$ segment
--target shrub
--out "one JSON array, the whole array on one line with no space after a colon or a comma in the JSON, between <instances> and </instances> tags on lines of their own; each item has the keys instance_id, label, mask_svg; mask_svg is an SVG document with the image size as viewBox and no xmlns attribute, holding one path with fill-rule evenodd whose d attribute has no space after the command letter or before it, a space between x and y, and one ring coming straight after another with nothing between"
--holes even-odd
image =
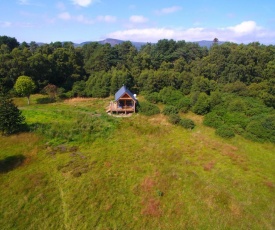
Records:
<instances>
[{"instance_id":1,"label":"shrub","mask_svg":"<svg viewBox=\"0 0 275 230\"><path fill-rule=\"evenodd\" d=\"M154 104L158 103L160 101L159 98L159 94L156 92L155 92L145 95L145 99Z\"/></svg>"},{"instance_id":2,"label":"shrub","mask_svg":"<svg viewBox=\"0 0 275 230\"><path fill-rule=\"evenodd\" d=\"M187 129L193 129L195 126L195 122L194 124L193 120L186 118L182 118L179 123L179 125Z\"/></svg>"},{"instance_id":3,"label":"shrub","mask_svg":"<svg viewBox=\"0 0 275 230\"><path fill-rule=\"evenodd\" d=\"M246 130L246 131L254 136L257 141L257 139L259 140L270 141L274 143L275 143L275 115L271 115L269 116L260 118L260 117L252 121L247 125Z\"/></svg>"},{"instance_id":4,"label":"shrub","mask_svg":"<svg viewBox=\"0 0 275 230\"><path fill-rule=\"evenodd\" d=\"M168 121L172 124L179 124L181 120L180 116L177 114L171 114L168 119Z\"/></svg>"},{"instance_id":5,"label":"shrub","mask_svg":"<svg viewBox=\"0 0 275 230\"><path fill-rule=\"evenodd\" d=\"M209 100L211 110L215 107L219 105L223 102L222 95L222 93L218 91L213 91L215 92L211 92Z\"/></svg>"},{"instance_id":6,"label":"shrub","mask_svg":"<svg viewBox=\"0 0 275 230\"><path fill-rule=\"evenodd\" d=\"M215 112L211 112L207 114L206 114L203 121L203 124L208 126L210 127L217 128L223 125L224 123L224 122L221 116L220 116Z\"/></svg>"},{"instance_id":7,"label":"shrub","mask_svg":"<svg viewBox=\"0 0 275 230\"><path fill-rule=\"evenodd\" d=\"M172 87L164 87L159 93L159 97L161 101L165 104L173 105L177 105L178 101L183 97L183 94L178 90L176 90Z\"/></svg>"},{"instance_id":8,"label":"shrub","mask_svg":"<svg viewBox=\"0 0 275 230\"><path fill-rule=\"evenodd\" d=\"M233 138L235 135L234 131L228 126L226 125L222 125L221 127L217 128L215 133L219 136L225 138Z\"/></svg>"},{"instance_id":9,"label":"shrub","mask_svg":"<svg viewBox=\"0 0 275 230\"><path fill-rule=\"evenodd\" d=\"M157 105L151 103L146 101L142 102L139 102L137 108L138 111L143 114L149 116L153 115L161 113L160 112L160 110Z\"/></svg>"},{"instance_id":10,"label":"shrub","mask_svg":"<svg viewBox=\"0 0 275 230\"><path fill-rule=\"evenodd\" d=\"M247 107L245 101L240 98L238 98L229 103L228 110L232 112L245 112Z\"/></svg>"},{"instance_id":11,"label":"shrub","mask_svg":"<svg viewBox=\"0 0 275 230\"><path fill-rule=\"evenodd\" d=\"M191 106L191 102L190 98L186 97L182 97L184 98L181 98L178 102L176 107L178 108L180 112L184 112L184 113L188 112Z\"/></svg>"},{"instance_id":12,"label":"shrub","mask_svg":"<svg viewBox=\"0 0 275 230\"><path fill-rule=\"evenodd\" d=\"M1 132L6 135L12 134L22 130L24 124L25 118L21 113L21 112L13 102L11 99L5 96L0 96L0 132Z\"/></svg>"},{"instance_id":13,"label":"shrub","mask_svg":"<svg viewBox=\"0 0 275 230\"><path fill-rule=\"evenodd\" d=\"M165 116L166 115L178 114L179 111L177 107L170 105L166 105L163 110L162 112Z\"/></svg>"},{"instance_id":14,"label":"shrub","mask_svg":"<svg viewBox=\"0 0 275 230\"><path fill-rule=\"evenodd\" d=\"M206 93L200 93L196 102L192 108L193 112L199 115L203 115L208 113L210 109L209 98Z\"/></svg>"}]
</instances>

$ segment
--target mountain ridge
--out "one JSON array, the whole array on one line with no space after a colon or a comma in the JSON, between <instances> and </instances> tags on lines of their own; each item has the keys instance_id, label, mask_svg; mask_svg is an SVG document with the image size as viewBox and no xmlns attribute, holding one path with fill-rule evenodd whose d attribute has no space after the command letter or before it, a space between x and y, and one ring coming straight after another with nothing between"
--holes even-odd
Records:
<instances>
[{"instance_id":1,"label":"mountain ridge","mask_svg":"<svg viewBox=\"0 0 275 230\"><path fill-rule=\"evenodd\" d=\"M96 42L103 45L108 43L112 46L118 45L123 43L127 41L130 41L138 50L142 48L141 47L149 43L150 44L156 44L156 42L138 42L127 40L123 40L111 38L105 38L107 39L96 41L87 41L79 43L73 43L74 47L81 47L87 44L94 42ZM213 45L213 41L203 40L199 41L194 41L190 43L196 43L200 46L203 47L207 47L208 49ZM47 44L47 43L40 42L37 43L39 46ZM218 44L222 44L226 42L224 41L219 41ZM61 43L63 44L66 42L64 41ZM187 41L185 42L189 42L191 41Z\"/></svg>"}]
</instances>

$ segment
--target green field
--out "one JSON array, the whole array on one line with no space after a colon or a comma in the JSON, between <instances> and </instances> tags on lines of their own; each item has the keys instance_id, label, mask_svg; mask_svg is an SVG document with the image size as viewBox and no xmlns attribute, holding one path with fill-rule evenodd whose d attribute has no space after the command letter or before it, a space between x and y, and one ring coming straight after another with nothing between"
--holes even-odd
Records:
<instances>
[{"instance_id":1,"label":"green field","mask_svg":"<svg viewBox=\"0 0 275 230\"><path fill-rule=\"evenodd\" d=\"M22 111L32 132L5 137L0 135L0 229L146 229L275 229L275 145L270 143L256 143L239 136L226 140L216 136L214 129L202 125L203 117L189 113L180 115L195 120L196 128L189 130L167 123L167 117L161 114L148 117L138 114L126 118L115 118L105 114L105 108L110 99L82 99L46 104L39 104L41 96L36 95L31 98L31 105L27 107L25 99L19 98L14 100Z\"/></svg>"}]
</instances>

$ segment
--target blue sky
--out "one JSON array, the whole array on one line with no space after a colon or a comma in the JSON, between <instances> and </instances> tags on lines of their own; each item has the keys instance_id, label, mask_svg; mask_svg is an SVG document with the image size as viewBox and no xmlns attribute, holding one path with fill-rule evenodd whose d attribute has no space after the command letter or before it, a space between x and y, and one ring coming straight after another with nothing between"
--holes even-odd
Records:
<instances>
[{"instance_id":1,"label":"blue sky","mask_svg":"<svg viewBox=\"0 0 275 230\"><path fill-rule=\"evenodd\" d=\"M228 41L240 43L247 43L255 41L265 44L275 44L275 0L173 0L166 1L156 0L116 0L4 0L0 0L0 36L6 35L15 38L20 42L24 41L28 42L32 41L48 43L58 41L70 41L78 43L86 41L96 41L111 38L126 40L148 42L156 42L160 39L169 39L191 41L208 40L212 40L216 37L221 41Z\"/></svg>"}]
</instances>

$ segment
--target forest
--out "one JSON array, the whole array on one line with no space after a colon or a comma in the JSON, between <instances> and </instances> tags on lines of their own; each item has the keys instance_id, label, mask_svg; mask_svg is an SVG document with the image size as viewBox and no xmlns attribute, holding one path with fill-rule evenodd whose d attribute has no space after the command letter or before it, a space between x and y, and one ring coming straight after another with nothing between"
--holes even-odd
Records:
<instances>
[{"instance_id":1,"label":"forest","mask_svg":"<svg viewBox=\"0 0 275 230\"><path fill-rule=\"evenodd\" d=\"M151 105L162 103L166 106L163 112L169 115L190 110L198 115L205 115L204 124L217 129L222 128L221 135L228 136L239 134L254 140L275 142L275 45L264 45L257 42L246 44L238 44L230 42L219 44L217 39L213 39L213 45L209 48L201 47L196 43L163 39L154 44L148 43L139 50L129 41L113 46L106 44L102 45L96 42L92 42L76 48L72 42L56 42L40 45L33 41L29 43L24 42L19 43L16 38L5 36L0 36L0 89L13 95L18 96L13 88L18 77L24 75L31 77L35 84L37 93L41 93L51 86L55 87L60 98L83 97L89 97L102 98L111 96L124 84L136 94L142 94ZM225 135L222 130L227 130Z\"/></svg>"}]
</instances>

